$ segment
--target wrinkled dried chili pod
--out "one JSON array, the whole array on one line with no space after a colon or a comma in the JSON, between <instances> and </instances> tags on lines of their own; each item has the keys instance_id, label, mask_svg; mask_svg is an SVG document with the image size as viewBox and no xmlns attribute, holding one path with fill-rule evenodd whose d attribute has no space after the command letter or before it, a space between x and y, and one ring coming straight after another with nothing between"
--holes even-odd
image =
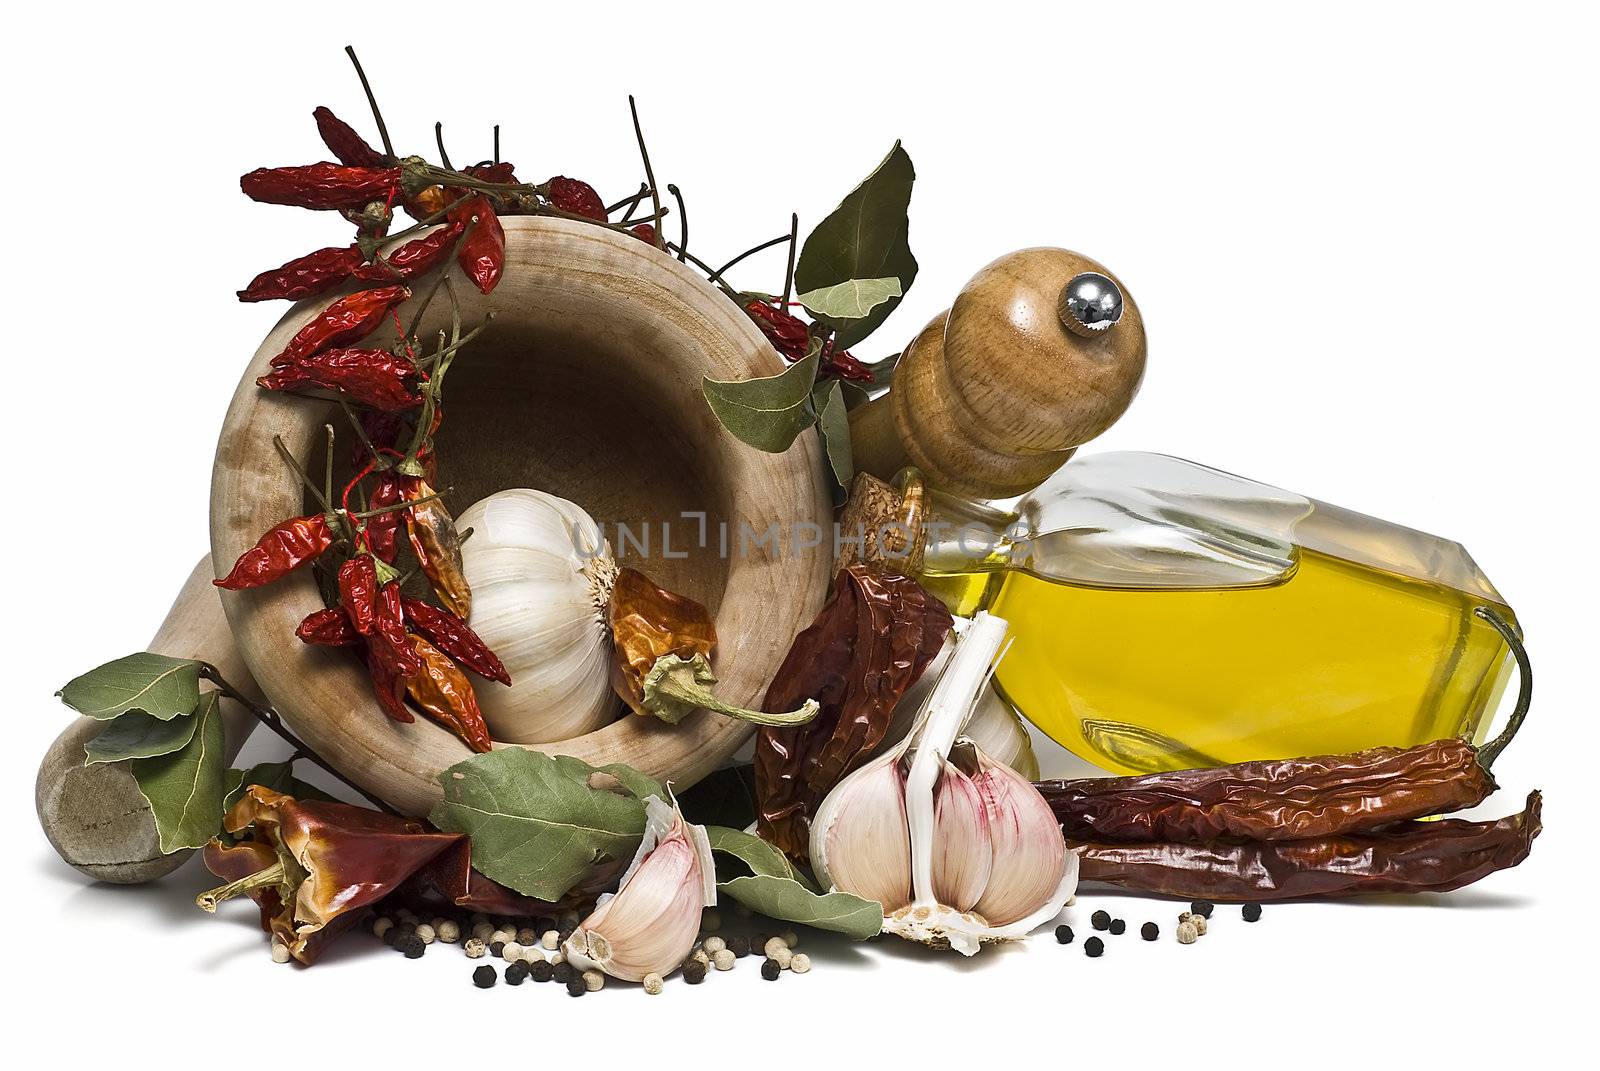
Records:
<instances>
[{"instance_id":1,"label":"wrinkled dried chili pod","mask_svg":"<svg viewBox=\"0 0 1600 1071\"><path fill-rule=\"evenodd\" d=\"M246 288L237 292L240 302L253 302L278 299L297 300L326 292L356 275L366 260L359 247L353 245L346 247L326 247L292 260L277 268L258 274Z\"/></svg>"},{"instance_id":2,"label":"wrinkled dried chili pod","mask_svg":"<svg viewBox=\"0 0 1600 1071\"><path fill-rule=\"evenodd\" d=\"M446 655L420 636L413 634L408 637L421 665L421 670L406 681L406 688L411 700L431 718L455 734L475 752L486 753L492 749L491 737L478 706L472 685L460 668Z\"/></svg>"},{"instance_id":3,"label":"wrinkled dried chili pod","mask_svg":"<svg viewBox=\"0 0 1600 1071\"><path fill-rule=\"evenodd\" d=\"M360 340L377 328L391 309L411 296L410 289L400 284L351 293L335 301L317 315L294 336L282 352L271 360L274 369L292 364L321 350L345 346Z\"/></svg>"},{"instance_id":4,"label":"wrinkled dried chili pod","mask_svg":"<svg viewBox=\"0 0 1600 1071\"><path fill-rule=\"evenodd\" d=\"M240 177L241 190L249 197L259 202L321 210L360 208L373 201L383 201L400 186L401 169L397 167L357 167L322 162L309 165L258 169Z\"/></svg>"},{"instance_id":5,"label":"wrinkled dried chili pod","mask_svg":"<svg viewBox=\"0 0 1600 1071\"><path fill-rule=\"evenodd\" d=\"M564 176L553 176L544 184L547 196L552 204L563 211L598 221L605 221L607 217L604 202L594 188L586 182Z\"/></svg>"},{"instance_id":6,"label":"wrinkled dried chili pod","mask_svg":"<svg viewBox=\"0 0 1600 1071\"><path fill-rule=\"evenodd\" d=\"M368 144L362 136L325 106L318 106L313 113L319 133L324 143L340 163L352 167L382 167L389 159Z\"/></svg>"},{"instance_id":7,"label":"wrinkled dried chili pod","mask_svg":"<svg viewBox=\"0 0 1600 1071\"><path fill-rule=\"evenodd\" d=\"M298 961L310 965L332 940L357 922L365 909L379 902L442 852L462 842L462 835L434 832L420 821L331 801L302 801L252 784L224 818L224 828L233 835L252 829L254 840L230 846L214 838L202 853L208 869L230 883L197 896L196 904L212 913L220 902L241 894L249 894L262 909L263 927L279 939Z\"/></svg>"},{"instance_id":8,"label":"wrinkled dried chili pod","mask_svg":"<svg viewBox=\"0 0 1600 1071\"><path fill-rule=\"evenodd\" d=\"M673 725L700 708L764 725L795 725L811 720L819 706L807 696L795 710L776 712L754 711L724 703L709 688L718 681L708 661L716 646L715 627L707 609L698 602L660 587L636 570L626 567L618 569L607 605L613 655L611 679L614 690L637 715L652 715Z\"/></svg>"},{"instance_id":9,"label":"wrinkled dried chili pod","mask_svg":"<svg viewBox=\"0 0 1600 1071\"><path fill-rule=\"evenodd\" d=\"M452 207L448 219L463 226L472 224L457 247L457 260L462 270L484 295L492 292L503 273L506 255L504 230L487 198L480 195Z\"/></svg>"},{"instance_id":10,"label":"wrinkled dried chili pod","mask_svg":"<svg viewBox=\"0 0 1600 1071\"><path fill-rule=\"evenodd\" d=\"M1294 841L1213 842L1209 844L1094 842L1070 845L1080 858L1080 880L1102 882L1137 891L1177 897L1234 900L1270 900L1303 897L1329 897L1388 892L1441 892L1463 887L1495 871L1519 865L1528 855L1541 827L1541 795L1533 791L1521 813L1492 822L1472 822L1456 819L1409 822L1362 833Z\"/></svg>"},{"instance_id":11,"label":"wrinkled dried chili pod","mask_svg":"<svg viewBox=\"0 0 1600 1071\"><path fill-rule=\"evenodd\" d=\"M465 229L465 224L457 222L446 225L424 236L407 242L394 251L369 264L359 265L353 272L355 278L374 281L386 281L396 279L413 279L429 271L443 261Z\"/></svg>"},{"instance_id":12,"label":"wrinkled dried chili pod","mask_svg":"<svg viewBox=\"0 0 1600 1071\"><path fill-rule=\"evenodd\" d=\"M463 837L460 843L447 849L418 871L395 893L394 899L402 903L452 908L505 917L519 918L557 914L561 906L522 895L486 877L471 866L470 840Z\"/></svg>"},{"instance_id":13,"label":"wrinkled dried chili pod","mask_svg":"<svg viewBox=\"0 0 1600 1071\"><path fill-rule=\"evenodd\" d=\"M242 590L260 587L280 579L298 567L317 558L334 544L334 532L325 514L316 514L292 519L275 526L262 536L253 547L243 553L226 576L213 581L214 585L229 590Z\"/></svg>"},{"instance_id":14,"label":"wrinkled dried chili pod","mask_svg":"<svg viewBox=\"0 0 1600 1071\"><path fill-rule=\"evenodd\" d=\"M279 392L313 387L336 392L359 404L379 411L400 412L420 407L423 399L416 386L422 375L410 361L381 349L336 348L322 350L275 368L272 372L257 379L257 386Z\"/></svg>"},{"instance_id":15,"label":"wrinkled dried chili pod","mask_svg":"<svg viewBox=\"0 0 1600 1071\"><path fill-rule=\"evenodd\" d=\"M401 484L402 498L414 504L404 512L410 541L419 564L435 593L445 608L462 620L470 618L471 590L465 577L460 538L454 519L429 483L421 477L404 477Z\"/></svg>"},{"instance_id":16,"label":"wrinkled dried chili pod","mask_svg":"<svg viewBox=\"0 0 1600 1071\"><path fill-rule=\"evenodd\" d=\"M418 600L402 597L402 606L407 623L417 632L455 661L478 675L505 685L511 685L511 678L503 663L467 623L449 612Z\"/></svg>"},{"instance_id":17,"label":"wrinkled dried chili pod","mask_svg":"<svg viewBox=\"0 0 1600 1071\"><path fill-rule=\"evenodd\" d=\"M1352 754L1254 762L1131 777L1091 778L1040 782L1038 786L1071 839L1118 841L1177 841L1199 843L1223 837L1275 842L1324 837L1476 806L1493 792L1496 784L1470 744L1453 738L1408 748L1382 747Z\"/></svg>"},{"instance_id":18,"label":"wrinkled dried chili pod","mask_svg":"<svg viewBox=\"0 0 1600 1071\"><path fill-rule=\"evenodd\" d=\"M343 610L337 606L314 611L305 617L296 629L296 636L305 644L317 646L359 646L364 640L356 630Z\"/></svg>"},{"instance_id":19,"label":"wrinkled dried chili pod","mask_svg":"<svg viewBox=\"0 0 1600 1071\"><path fill-rule=\"evenodd\" d=\"M882 742L898 700L937 655L953 622L948 609L916 581L857 563L836 574L832 593L813 624L797 636L766 694L764 709L788 709L803 697L815 697L822 711L811 723L795 728L763 728L758 736L754 756L761 835L797 860L806 857L810 817L827 793Z\"/></svg>"},{"instance_id":20,"label":"wrinkled dried chili pod","mask_svg":"<svg viewBox=\"0 0 1600 1071\"><path fill-rule=\"evenodd\" d=\"M401 478L390 469L379 475L368 505L368 510L381 511L366 519L364 529L366 541L373 554L382 561L392 565L396 559L398 532L401 521L400 511L389 508L399 504L401 500Z\"/></svg>"}]
</instances>

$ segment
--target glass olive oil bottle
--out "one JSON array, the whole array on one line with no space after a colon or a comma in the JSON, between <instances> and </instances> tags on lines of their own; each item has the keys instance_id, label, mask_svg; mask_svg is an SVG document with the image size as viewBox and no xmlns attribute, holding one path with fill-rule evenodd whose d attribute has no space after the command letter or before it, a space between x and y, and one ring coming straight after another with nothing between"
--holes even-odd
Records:
<instances>
[{"instance_id":1,"label":"glass olive oil bottle","mask_svg":"<svg viewBox=\"0 0 1600 1071\"><path fill-rule=\"evenodd\" d=\"M909 485L925 541L920 577L959 614L985 609L1011 621L1013 644L997 668L996 684L1007 700L1049 736L1092 763L1117 772L1147 772L1257 759L1346 752L1379 745L1405 746L1451 736L1481 737L1511 673L1507 644L1480 608L1516 628L1513 612L1459 544L1174 458L1144 453L1110 453L1074 459L1009 513Z\"/></svg>"}]
</instances>

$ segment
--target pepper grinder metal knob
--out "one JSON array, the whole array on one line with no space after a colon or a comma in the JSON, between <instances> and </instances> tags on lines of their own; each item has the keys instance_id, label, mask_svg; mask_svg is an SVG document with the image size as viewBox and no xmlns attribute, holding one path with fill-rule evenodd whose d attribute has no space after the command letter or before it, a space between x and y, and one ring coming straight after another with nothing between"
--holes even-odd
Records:
<instances>
[{"instance_id":1,"label":"pepper grinder metal knob","mask_svg":"<svg viewBox=\"0 0 1600 1071\"><path fill-rule=\"evenodd\" d=\"M1145 331L1139 310L1121 282L1099 263L1066 249L1036 248L1009 253L988 265L967 283L950 309L934 318L907 346L888 394L856 409L850 417L856 467L888 481L903 467L916 466L930 486L975 498L1007 498L1030 491L1069 459L1076 447L1102 433L1127 409L1142 379L1146 356Z\"/></svg>"}]
</instances>

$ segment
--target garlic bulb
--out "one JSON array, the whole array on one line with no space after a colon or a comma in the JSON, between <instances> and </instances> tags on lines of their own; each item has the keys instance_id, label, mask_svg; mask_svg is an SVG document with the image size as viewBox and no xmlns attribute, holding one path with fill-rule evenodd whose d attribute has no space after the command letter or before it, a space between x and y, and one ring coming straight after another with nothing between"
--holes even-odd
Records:
<instances>
[{"instance_id":1,"label":"garlic bulb","mask_svg":"<svg viewBox=\"0 0 1600 1071\"><path fill-rule=\"evenodd\" d=\"M561 946L566 959L578 970L597 969L622 980L639 982L648 974L668 975L686 959L699 932L704 907L716 905L716 884L710 845L704 827L688 823L675 803L669 805L653 795L646 797L646 829L644 838L614 897L602 897L596 908Z\"/></svg>"},{"instance_id":2,"label":"garlic bulb","mask_svg":"<svg viewBox=\"0 0 1600 1071\"><path fill-rule=\"evenodd\" d=\"M1000 695L991 682L985 685L962 732L980 746L988 756L1005 764L1030 781L1039 780L1039 766L1027 728L1012 706ZM880 754L898 744L911 730L917 717L948 662L957 640L954 632L921 677L902 695L879 750ZM965 619L957 618L957 630L965 628Z\"/></svg>"},{"instance_id":3,"label":"garlic bulb","mask_svg":"<svg viewBox=\"0 0 1600 1071\"><path fill-rule=\"evenodd\" d=\"M1020 938L1057 914L1076 888L1078 867L1048 806L1029 780L958 733L973 708L1007 628L1006 621L980 612L963 633L910 732L899 744L842 780L821 804L811 826L810 858L824 886L878 901L885 910L884 929L912 940L973 955L982 943Z\"/></svg>"},{"instance_id":4,"label":"garlic bulb","mask_svg":"<svg viewBox=\"0 0 1600 1071\"><path fill-rule=\"evenodd\" d=\"M511 687L480 690L477 698L494 739L518 743L543 743L570 739L598 728L613 719L618 705L610 685L610 653L605 611L616 570L610 547L589 515L574 503L535 489L508 489L470 505L458 518L458 527L474 531L462 547L465 576L474 594L469 624L500 657L512 679Z\"/></svg>"}]
</instances>

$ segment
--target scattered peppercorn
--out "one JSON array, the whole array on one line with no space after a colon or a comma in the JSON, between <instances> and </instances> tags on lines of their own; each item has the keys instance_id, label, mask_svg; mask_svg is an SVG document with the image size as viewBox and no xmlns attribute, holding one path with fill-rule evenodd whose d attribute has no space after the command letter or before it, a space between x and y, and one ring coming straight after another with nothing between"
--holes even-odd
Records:
<instances>
[{"instance_id":1,"label":"scattered peppercorn","mask_svg":"<svg viewBox=\"0 0 1600 1071\"><path fill-rule=\"evenodd\" d=\"M1126 921L1120 918L1113 918L1109 924L1109 932L1113 935L1122 935L1126 930Z\"/></svg>"},{"instance_id":2,"label":"scattered peppercorn","mask_svg":"<svg viewBox=\"0 0 1600 1071\"><path fill-rule=\"evenodd\" d=\"M475 924L471 932L473 938L482 941L486 944L493 933L494 929L492 925L486 922Z\"/></svg>"},{"instance_id":3,"label":"scattered peppercorn","mask_svg":"<svg viewBox=\"0 0 1600 1071\"><path fill-rule=\"evenodd\" d=\"M761 974L762 978L769 981L773 981L777 980L783 969L776 959L767 958L763 963L761 969Z\"/></svg>"},{"instance_id":4,"label":"scattered peppercorn","mask_svg":"<svg viewBox=\"0 0 1600 1071\"><path fill-rule=\"evenodd\" d=\"M557 982L564 984L570 981L576 974L571 965L563 961L554 965L552 971L552 979Z\"/></svg>"},{"instance_id":5,"label":"scattered peppercorn","mask_svg":"<svg viewBox=\"0 0 1600 1071\"><path fill-rule=\"evenodd\" d=\"M1201 900L1192 901L1190 910L1194 914L1208 919L1212 914L1215 906L1212 902Z\"/></svg>"},{"instance_id":6,"label":"scattered peppercorn","mask_svg":"<svg viewBox=\"0 0 1600 1071\"><path fill-rule=\"evenodd\" d=\"M685 982L692 985L697 985L703 982L707 973L707 967L703 961L691 958L683 964L682 971Z\"/></svg>"},{"instance_id":7,"label":"scattered peppercorn","mask_svg":"<svg viewBox=\"0 0 1600 1071\"><path fill-rule=\"evenodd\" d=\"M1156 941L1159 936L1159 928L1157 924L1153 922L1145 922L1141 928L1141 937L1147 941Z\"/></svg>"},{"instance_id":8,"label":"scattered peppercorn","mask_svg":"<svg viewBox=\"0 0 1600 1071\"><path fill-rule=\"evenodd\" d=\"M392 929L394 925L394 921L390 918L385 916L379 916L373 924L372 931L376 937L382 938L388 930Z\"/></svg>"},{"instance_id":9,"label":"scattered peppercorn","mask_svg":"<svg viewBox=\"0 0 1600 1071\"><path fill-rule=\"evenodd\" d=\"M463 946L463 950L466 956L473 959L482 958L487 952L487 947L483 940L479 938L474 937L468 939Z\"/></svg>"},{"instance_id":10,"label":"scattered peppercorn","mask_svg":"<svg viewBox=\"0 0 1600 1071\"><path fill-rule=\"evenodd\" d=\"M1091 925L1095 930L1104 931L1108 929L1111 923L1111 918L1108 912L1101 910L1097 910L1091 916Z\"/></svg>"},{"instance_id":11,"label":"scattered peppercorn","mask_svg":"<svg viewBox=\"0 0 1600 1071\"><path fill-rule=\"evenodd\" d=\"M435 929L429 924L419 924L414 931L415 935L425 944L432 944L437 938L437 934Z\"/></svg>"},{"instance_id":12,"label":"scattered peppercorn","mask_svg":"<svg viewBox=\"0 0 1600 1071\"><path fill-rule=\"evenodd\" d=\"M1087 956L1094 958L1100 957L1103 953L1104 949L1104 942L1098 937L1092 936L1085 941L1084 950Z\"/></svg>"},{"instance_id":13,"label":"scattered peppercorn","mask_svg":"<svg viewBox=\"0 0 1600 1071\"><path fill-rule=\"evenodd\" d=\"M1259 920L1262 915L1262 908L1260 904L1256 903L1246 903L1241 910L1242 916L1244 921L1253 923Z\"/></svg>"},{"instance_id":14,"label":"scattered peppercorn","mask_svg":"<svg viewBox=\"0 0 1600 1071\"><path fill-rule=\"evenodd\" d=\"M726 946L728 950L732 951L736 958L743 958L751 954L751 943L749 938L743 935L726 938Z\"/></svg>"},{"instance_id":15,"label":"scattered peppercorn","mask_svg":"<svg viewBox=\"0 0 1600 1071\"><path fill-rule=\"evenodd\" d=\"M401 932L398 927L390 926L380 935L384 943L390 947L394 947L400 936Z\"/></svg>"},{"instance_id":16,"label":"scattered peppercorn","mask_svg":"<svg viewBox=\"0 0 1600 1071\"><path fill-rule=\"evenodd\" d=\"M395 948L404 954L406 958L411 959L421 958L425 954L426 944L415 932L402 936L396 943Z\"/></svg>"},{"instance_id":17,"label":"scattered peppercorn","mask_svg":"<svg viewBox=\"0 0 1600 1071\"><path fill-rule=\"evenodd\" d=\"M550 929L543 932L540 942L546 950L554 950L559 947L561 940L559 932L554 929Z\"/></svg>"},{"instance_id":18,"label":"scattered peppercorn","mask_svg":"<svg viewBox=\"0 0 1600 1071\"><path fill-rule=\"evenodd\" d=\"M475 969L472 976L474 984L478 987L485 989L493 987L496 983L498 975L495 968L490 965L483 965Z\"/></svg>"},{"instance_id":19,"label":"scattered peppercorn","mask_svg":"<svg viewBox=\"0 0 1600 1071\"><path fill-rule=\"evenodd\" d=\"M1197 936L1203 936L1207 933L1208 923L1207 917L1203 915L1192 915L1189 921L1191 925L1196 929Z\"/></svg>"},{"instance_id":20,"label":"scattered peppercorn","mask_svg":"<svg viewBox=\"0 0 1600 1071\"><path fill-rule=\"evenodd\" d=\"M537 945L539 941L539 932L531 927L523 927L518 929L515 935L516 941L525 947Z\"/></svg>"},{"instance_id":21,"label":"scattered peppercorn","mask_svg":"<svg viewBox=\"0 0 1600 1071\"><path fill-rule=\"evenodd\" d=\"M278 939L274 938L271 945L271 957L274 963L288 963L292 957L289 947L284 943Z\"/></svg>"},{"instance_id":22,"label":"scattered peppercorn","mask_svg":"<svg viewBox=\"0 0 1600 1071\"><path fill-rule=\"evenodd\" d=\"M792 930L782 932L781 937L783 941L791 950L798 947L800 939L797 933Z\"/></svg>"},{"instance_id":23,"label":"scattered peppercorn","mask_svg":"<svg viewBox=\"0 0 1600 1071\"><path fill-rule=\"evenodd\" d=\"M503 944L497 954L509 962L521 960L524 949L520 943L513 941Z\"/></svg>"},{"instance_id":24,"label":"scattered peppercorn","mask_svg":"<svg viewBox=\"0 0 1600 1071\"><path fill-rule=\"evenodd\" d=\"M449 944L455 944L461 937L461 929L458 923L451 920L441 920L435 927L436 935L439 941Z\"/></svg>"},{"instance_id":25,"label":"scattered peppercorn","mask_svg":"<svg viewBox=\"0 0 1600 1071\"><path fill-rule=\"evenodd\" d=\"M800 974L808 973L811 967L811 962L808 955L804 953L797 953L793 955L790 966L791 973Z\"/></svg>"},{"instance_id":26,"label":"scattered peppercorn","mask_svg":"<svg viewBox=\"0 0 1600 1071\"><path fill-rule=\"evenodd\" d=\"M727 943L723 938L716 936L706 937L702 944L702 949L710 956L714 957L720 952L726 949Z\"/></svg>"},{"instance_id":27,"label":"scattered peppercorn","mask_svg":"<svg viewBox=\"0 0 1600 1071\"><path fill-rule=\"evenodd\" d=\"M763 951L768 957L773 956L777 950L790 948L787 943L781 936L774 936L767 939L763 945Z\"/></svg>"},{"instance_id":28,"label":"scattered peppercorn","mask_svg":"<svg viewBox=\"0 0 1600 1071\"><path fill-rule=\"evenodd\" d=\"M733 953L724 947L716 951L712 957L713 966L720 971L732 970L736 962L736 958Z\"/></svg>"},{"instance_id":29,"label":"scattered peppercorn","mask_svg":"<svg viewBox=\"0 0 1600 1071\"><path fill-rule=\"evenodd\" d=\"M1065 945L1071 943L1074 939L1074 934L1070 926L1064 924L1056 926L1055 933L1055 937L1058 943Z\"/></svg>"},{"instance_id":30,"label":"scattered peppercorn","mask_svg":"<svg viewBox=\"0 0 1600 1071\"><path fill-rule=\"evenodd\" d=\"M1198 937L1198 933L1193 921L1183 921L1178 926L1176 932L1178 943L1187 945L1195 943Z\"/></svg>"},{"instance_id":31,"label":"scattered peppercorn","mask_svg":"<svg viewBox=\"0 0 1600 1071\"><path fill-rule=\"evenodd\" d=\"M643 978L642 983L645 992L650 995L658 995L663 991L664 985L664 981L660 974L654 973L649 973Z\"/></svg>"},{"instance_id":32,"label":"scattered peppercorn","mask_svg":"<svg viewBox=\"0 0 1600 1071\"><path fill-rule=\"evenodd\" d=\"M569 996L576 997L580 997L584 995L588 992L588 988L584 978L580 975L575 975L567 980L566 987Z\"/></svg>"},{"instance_id":33,"label":"scattered peppercorn","mask_svg":"<svg viewBox=\"0 0 1600 1071\"><path fill-rule=\"evenodd\" d=\"M519 960L508 965L505 971L505 980L507 984L515 986L523 983L529 976L528 964Z\"/></svg>"},{"instance_id":34,"label":"scattered peppercorn","mask_svg":"<svg viewBox=\"0 0 1600 1071\"><path fill-rule=\"evenodd\" d=\"M554 966L546 961L540 961L529 964L529 976L534 982L543 983L551 980L554 972Z\"/></svg>"},{"instance_id":35,"label":"scattered peppercorn","mask_svg":"<svg viewBox=\"0 0 1600 1071\"><path fill-rule=\"evenodd\" d=\"M604 987L606 977L601 971L591 969L582 973L581 978L585 985L587 991L592 992L598 991Z\"/></svg>"}]
</instances>

